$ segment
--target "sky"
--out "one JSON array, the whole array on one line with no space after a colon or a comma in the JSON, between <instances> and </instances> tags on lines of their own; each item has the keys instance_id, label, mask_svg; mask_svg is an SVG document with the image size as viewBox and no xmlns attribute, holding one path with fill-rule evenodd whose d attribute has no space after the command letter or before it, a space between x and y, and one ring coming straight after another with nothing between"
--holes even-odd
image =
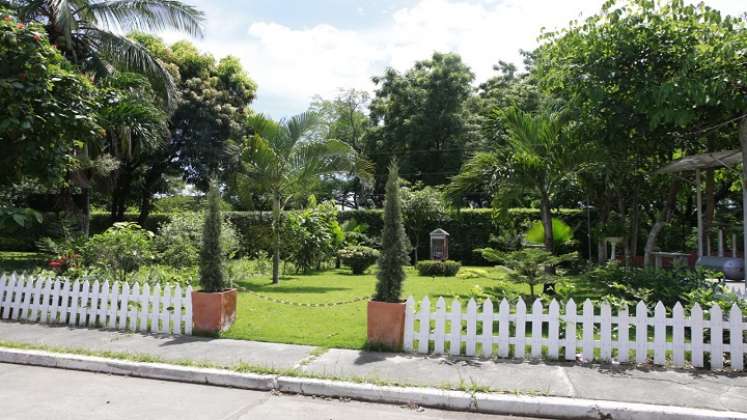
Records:
<instances>
[{"instance_id":1,"label":"sky","mask_svg":"<svg viewBox=\"0 0 747 420\"><path fill-rule=\"evenodd\" d=\"M354 88L373 92L372 76L381 74L388 66L403 72L417 61L429 58L434 51L457 52L476 75L476 84L494 75L493 66L500 60L516 63L521 68L520 49L530 50L538 45L537 38L542 32L563 28L572 20L594 15L601 7L604 0L182 0L206 12L205 37L191 40L201 49L219 58L229 54L239 57L244 67L258 86L257 98L253 105L255 110L275 118L287 117L305 111L315 94L330 99L341 89ZM727 14L742 15L747 9L745 0L707 0L707 4ZM169 43L186 37L180 34L164 33L164 37Z\"/></svg>"}]
</instances>

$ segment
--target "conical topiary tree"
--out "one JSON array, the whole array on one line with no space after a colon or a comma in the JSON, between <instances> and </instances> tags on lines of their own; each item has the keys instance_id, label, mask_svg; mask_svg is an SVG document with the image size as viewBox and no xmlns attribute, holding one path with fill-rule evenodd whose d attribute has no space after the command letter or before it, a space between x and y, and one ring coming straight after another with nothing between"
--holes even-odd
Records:
<instances>
[{"instance_id":1,"label":"conical topiary tree","mask_svg":"<svg viewBox=\"0 0 747 420\"><path fill-rule=\"evenodd\" d=\"M395 303L400 301L401 288L405 277L404 265L408 264L410 245L406 235L404 227L399 194L399 172L397 162L393 160L389 167L389 172L386 186L384 212L384 224L382 234L382 243L383 249L378 263L379 267L377 278L376 293L374 297L375 301Z\"/></svg>"},{"instance_id":2,"label":"conical topiary tree","mask_svg":"<svg viewBox=\"0 0 747 420\"><path fill-rule=\"evenodd\" d=\"M207 198L208 204L207 212L205 216L199 265L200 271L200 283L204 292L219 292L226 289L224 281L222 260L223 254L220 241L221 227L220 198L217 184L213 181L211 181Z\"/></svg>"}]
</instances>

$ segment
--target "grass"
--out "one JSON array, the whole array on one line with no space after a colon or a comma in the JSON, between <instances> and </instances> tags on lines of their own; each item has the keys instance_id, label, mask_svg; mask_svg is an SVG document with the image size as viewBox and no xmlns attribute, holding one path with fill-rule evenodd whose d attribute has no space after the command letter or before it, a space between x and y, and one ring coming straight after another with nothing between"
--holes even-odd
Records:
<instances>
[{"instance_id":1,"label":"grass","mask_svg":"<svg viewBox=\"0 0 747 420\"><path fill-rule=\"evenodd\" d=\"M374 293L376 279L373 273L355 276L345 269L325 271L309 275L296 275L284 277L278 285L272 285L268 276L260 276L237 282L240 289L236 323L221 336L231 338L342 348L360 349L366 346L366 307L368 298ZM476 285L491 294L500 294L505 291L513 293L528 293L527 287L501 282L502 287L510 290L497 289L498 281L484 278L436 278L419 276L415 270L407 269L408 277L404 284L403 299L411 295L419 300L426 296L430 297L433 305L439 296L446 298L467 297ZM304 304L327 305L332 306L300 306ZM351 303L354 299L362 299Z\"/></svg>"},{"instance_id":2,"label":"grass","mask_svg":"<svg viewBox=\"0 0 747 420\"><path fill-rule=\"evenodd\" d=\"M2 251L4 252L0 252L0 273L18 271L16 272L31 270L45 266L46 259L43 254L31 252Z\"/></svg>"}]
</instances>

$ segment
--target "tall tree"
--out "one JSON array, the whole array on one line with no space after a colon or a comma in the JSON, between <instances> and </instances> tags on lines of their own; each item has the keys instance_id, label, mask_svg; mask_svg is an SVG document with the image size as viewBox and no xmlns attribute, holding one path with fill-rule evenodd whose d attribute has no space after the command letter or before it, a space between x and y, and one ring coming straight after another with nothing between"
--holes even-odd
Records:
<instances>
[{"instance_id":1,"label":"tall tree","mask_svg":"<svg viewBox=\"0 0 747 420\"><path fill-rule=\"evenodd\" d=\"M318 122L316 113L304 113L285 120L275 122L261 115L251 115L246 123L252 132L241 155L241 168L235 176L244 180L244 185L250 184L269 195L272 202L273 228L273 284L279 283L281 218L282 211L290 201L302 198L318 189L323 181L323 177L356 169L362 174L366 168L359 165L360 160L352 147L338 140L322 138L317 138L312 135Z\"/></svg>"},{"instance_id":2,"label":"tall tree","mask_svg":"<svg viewBox=\"0 0 747 420\"><path fill-rule=\"evenodd\" d=\"M467 135L465 103L472 93L473 74L457 54L434 53L431 59L416 63L413 68L402 74L389 68L382 77L373 77L377 88L370 106L370 114L373 128L366 139L371 144L367 147L368 157L376 163L377 173L386 173L387 166L394 155L400 157L402 177L412 182L421 181L426 185L435 185L444 183L450 175L457 173L462 163ZM377 181L377 193L383 190L385 178L379 177Z\"/></svg>"},{"instance_id":3,"label":"tall tree","mask_svg":"<svg viewBox=\"0 0 747 420\"><path fill-rule=\"evenodd\" d=\"M147 31L174 30L197 36L202 34L203 14L195 8L176 0L10 0L9 5L14 8L23 22L38 22L43 24L51 42L63 51L67 57L88 71L92 71L101 76L110 74L115 69L124 69L143 73L158 81L158 86L171 107L176 107L177 91L173 79L162 63L140 44L121 34L133 31Z\"/></svg>"}]
</instances>

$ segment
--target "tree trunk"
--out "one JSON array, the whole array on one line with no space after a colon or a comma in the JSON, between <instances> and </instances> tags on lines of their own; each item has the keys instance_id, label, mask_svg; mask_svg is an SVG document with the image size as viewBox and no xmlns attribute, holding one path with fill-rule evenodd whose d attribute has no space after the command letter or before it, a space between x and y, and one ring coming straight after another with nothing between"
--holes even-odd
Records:
<instances>
[{"instance_id":1,"label":"tree trunk","mask_svg":"<svg viewBox=\"0 0 747 420\"><path fill-rule=\"evenodd\" d=\"M710 168L705 171L705 192L704 190L705 206L703 227L703 242L707 250L710 248L710 234L714 219L715 213L715 188L714 169Z\"/></svg>"},{"instance_id":2,"label":"tree trunk","mask_svg":"<svg viewBox=\"0 0 747 420\"><path fill-rule=\"evenodd\" d=\"M152 206L152 199L153 195L151 191L145 186L142 192L140 207L138 219L138 223L140 226L144 226L150 214Z\"/></svg>"},{"instance_id":3,"label":"tree trunk","mask_svg":"<svg viewBox=\"0 0 747 420\"><path fill-rule=\"evenodd\" d=\"M541 216L544 229L544 245L546 250L550 253L554 253L554 239L552 225L552 221L551 206L549 196L549 194L543 192L541 198Z\"/></svg>"},{"instance_id":4,"label":"tree trunk","mask_svg":"<svg viewBox=\"0 0 747 420\"><path fill-rule=\"evenodd\" d=\"M84 187L81 189L82 199L82 204L80 221L81 225L81 230L84 238L88 238L90 234L90 195L91 187Z\"/></svg>"},{"instance_id":5,"label":"tree trunk","mask_svg":"<svg viewBox=\"0 0 747 420\"><path fill-rule=\"evenodd\" d=\"M276 194L273 199L273 233L274 237L273 244L274 252L273 257L273 261L272 284L279 284L280 253L280 197Z\"/></svg>"},{"instance_id":6,"label":"tree trunk","mask_svg":"<svg viewBox=\"0 0 747 420\"><path fill-rule=\"evenodd\" d=\"M743 229L747 230L747 212L744 207L745 207L744 203L747 203L747 164L743 164L743 178L742 182L743 208ZM740 125L739 135L743 157L747 155L747 118L742 118ZM743 250L745 262L747 262L747 234L743 234ZM745 282L747 282L747 276L745 276Z\"/></svg>"},{"instance_id":7,"label":"tree trunk","mask_svg":"<svg viewBox=\"0 0 747 420\"><path fill-rule=\"evenodd\" d=\"M651 260L651 254L654 250L656 245L656 240L660 232L665 225L670 222L673 216L677 197L681 184L680 180L674 179L671 185L668 197L664 205L664 208L649 232L644 249L644 267L650 266Z\"/></svg>"}]
</instances>

